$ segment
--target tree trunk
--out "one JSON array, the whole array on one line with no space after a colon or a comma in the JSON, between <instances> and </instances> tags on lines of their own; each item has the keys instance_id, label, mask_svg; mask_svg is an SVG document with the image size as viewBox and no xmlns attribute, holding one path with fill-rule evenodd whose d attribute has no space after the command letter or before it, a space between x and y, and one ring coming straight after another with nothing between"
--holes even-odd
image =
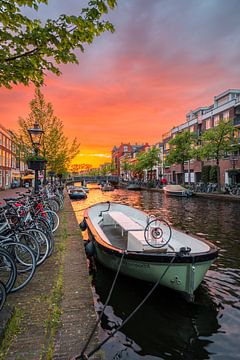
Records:
<instances>
[{"instance_id":1,"label":"tree trunk","mask_svg":"<svg viewBox=\"0 0 240 360\"><path fill-rule=\"evenodd\" d=\"M182 173L182 182L181 180L183 186L185 182L184 164L184 160L181 165L182 167L181 171Z\"/></svg>"},{"instance_id":2,"label":"tree trunk","mask_svg":"<svg viewBox=\"0 0 240 360\"><path fill-rule=\"evenodd\" d=\"M219 159L216 160L217 168L217 186L218 192L221 192L221 187L220 176L220 172Z\"/></svg>"}]
</instances>

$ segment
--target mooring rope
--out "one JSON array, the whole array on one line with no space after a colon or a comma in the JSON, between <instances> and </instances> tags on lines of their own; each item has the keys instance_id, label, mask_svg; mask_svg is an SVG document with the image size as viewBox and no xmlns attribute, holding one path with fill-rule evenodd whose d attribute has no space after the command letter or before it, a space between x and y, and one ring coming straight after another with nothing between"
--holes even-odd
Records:
<instances>
[{"instance_id":1,"label":"mooring rope","mask_svg":"<svg viewBox=\"0 0 240 360\"><path fill-rule=\"evenodd\" d=\"M158 280L154 285L149 292L139 304L128 316L122 323L119 327L118 327L105 339L99 344L91 351L87 354L85 354L86 346L85 346L83 352L82 350L81 354L74 358L74 360L86 360L90 357L97 351L110 339L130 320L133 316L142 306L147 300L148 299L159 284L159 283L164 276L168 270L170 266L174 261L177 255L177 252L170 262L165 270ZM102 312L101 316L104 313ZM120 266L119 269L120 271ZM105 309L106 305L104 308Z\"/></svg>"},{"instance_id":2,"label":"mooring rope","mask_svg":"<svg viewBox=\"0 0 240 360\"><path fill-rule=\"evenodd\" d=\"M101 320L107 305L110 299L119 274L122 263L125 253L125 251L123 251L118 267L117 271L114 278L113 282L108 295L107 299L101 312L98 319L95 324L82 350L80 355L78 355L74 358L75 360L80 359L87 359L88 357L89 356L85 354L85 352L93 336L98 325Z\"/></svg>"}]
</instances>

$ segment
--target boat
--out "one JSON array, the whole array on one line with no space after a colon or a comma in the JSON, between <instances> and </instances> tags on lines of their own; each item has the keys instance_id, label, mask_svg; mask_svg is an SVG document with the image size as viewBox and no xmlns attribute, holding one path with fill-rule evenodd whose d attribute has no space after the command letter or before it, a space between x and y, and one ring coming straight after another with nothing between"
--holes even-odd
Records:
<instances>
[{"instance_id":1,"label":"boat","mask_svg":"<svg viewBox=\"0 0 240 360\"><path fill-rule=\"evenodd\" d=\"M180 185L172 185L170 184L163 187L163 190L166 195L175 196L184 197L188 197L193 195L191 191L188 189Z\"/></svg>"},{"instance_id":2,"label":"boat","mask_svg":"<svg viewBox=\"0 0 240 360\"><path fill-rule=\"evenodd\" d=\"M104 183L106 184L101 185L101 190L104 191L113 191L114 190L114 186L113 186L108 182Z\"/></svg>"},{"instance_id":3,"label":"boat","mask_svg":"<svg viewBox=\"0 0 240 360\"><path fill-rule=\"evenodd\" d=\"M82 199L86 199L87 197L87 195L85 191L80 187L73 187L68 190L68 192L70 199L78 199L76 200Z\"/></svg>"},{"instance_id":4,"label":"boat","mask_svg":"<svg viewBox=\"0 0 240 360\"><path fill-rule=\"evenodd\" d=\"M86 186L81 186L82 189L87 193L89 193L89 188Z\"/></svg>"},{"instance_id":5,"label":"boat","mask_svg":"<svg viewBox=\"0 0 240 360\"><path fill-rule=\"evenodd\" d=\"M135 183L130 183L127 187L128 190L137 190L135 191L140 190L141 190L141 186L139 184Z\"/></svg>"},{"instance_id":6,"label":"boat","mask_svg":"<svg viewBox=\"0 0 240 360\"><path fill-rule=\"evenodd\" d=\"M140 280L154 283L159 282L159 284L175 290L184 295L187 299L192 301L194 298L194 293L202 281L207 271L218 255L218 248L213 244L202 238L187 234L170 226L167 222L152 215L149 215L142 211L129 206L113 202L103 202L94 205L85 210L83 221L79 224L82 230L88 230L89 240L86 249L87 254L93 256L102 264L106 267L116 272L120 263L122 255L123 259L119 272L123 274Z\"/></svg>"}]
</instances>

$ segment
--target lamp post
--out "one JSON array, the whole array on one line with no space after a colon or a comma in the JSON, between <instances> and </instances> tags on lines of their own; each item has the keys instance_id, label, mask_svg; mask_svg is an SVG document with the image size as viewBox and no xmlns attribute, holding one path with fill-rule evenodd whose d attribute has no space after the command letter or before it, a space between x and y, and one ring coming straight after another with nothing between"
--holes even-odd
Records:
<instances>
[{"instance_id":1,"label":"lamp post","mask_svg":"<svg viewBox=\"0 0 240 360\"><path fill-rule=\"evenodd\" d=\"M232 174L233 172L232 179L232 185L234 186L236 182L235 179L236 181L235 174L235 170L237 162L237 158L233 155L230 157L230 161L232 166Z\"/></svg>"},{"instance_id":2,"label":"lamp post","mask_svg":"<svg viewBox=\"0 0 240 360\"><path fill-rule=\"evenodd\" d=\"M36 157L37 158L41 141L42 136L44 132L41 128L40 128L38 123L35 123L33 128L31 128L27 130L29 134L32 145L33 146L34 154ZM35 179L34 188L34 192L37 193L39 192L38 173L38 169L35 169Z\"/></svg>"}]
</instances>

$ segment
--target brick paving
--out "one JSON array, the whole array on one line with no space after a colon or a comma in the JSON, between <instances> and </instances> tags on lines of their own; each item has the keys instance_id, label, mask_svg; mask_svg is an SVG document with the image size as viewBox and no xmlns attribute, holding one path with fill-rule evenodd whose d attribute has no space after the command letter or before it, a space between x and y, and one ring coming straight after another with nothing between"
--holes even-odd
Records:
<instances>
[{"instance_id":1,"label":"brick paving","mask_svg":"<svg viewBox=\"0 0 240 360\"><path fill-rule=\"evenodd\" d=\"M94 307L90 281L88 273L87 262L80 230L69 198L66 196L64 209L60 214L60 225L55 237L55 249L53 255L49 258L38 268L31 282L23 289L16 293L8 295L5 313L11 309L19 309L19 319L21 325L7 345L8 349L3 350L0 345L0 360L39 360L44 359L65 360L72 359L81 352L86 340L96 321L96 315ZM52 326L55 320L54 308L56 299L53 292L60 280L62 284L59 305L61 312L60 321L56 327ZM98 333L96 332L87 352L93 349L98 344ZM12 196L16 193L16 188L0 194L0 198ZM101 360L103 356L101 351L90 359Z\"/></svg>"}]
</instances>

